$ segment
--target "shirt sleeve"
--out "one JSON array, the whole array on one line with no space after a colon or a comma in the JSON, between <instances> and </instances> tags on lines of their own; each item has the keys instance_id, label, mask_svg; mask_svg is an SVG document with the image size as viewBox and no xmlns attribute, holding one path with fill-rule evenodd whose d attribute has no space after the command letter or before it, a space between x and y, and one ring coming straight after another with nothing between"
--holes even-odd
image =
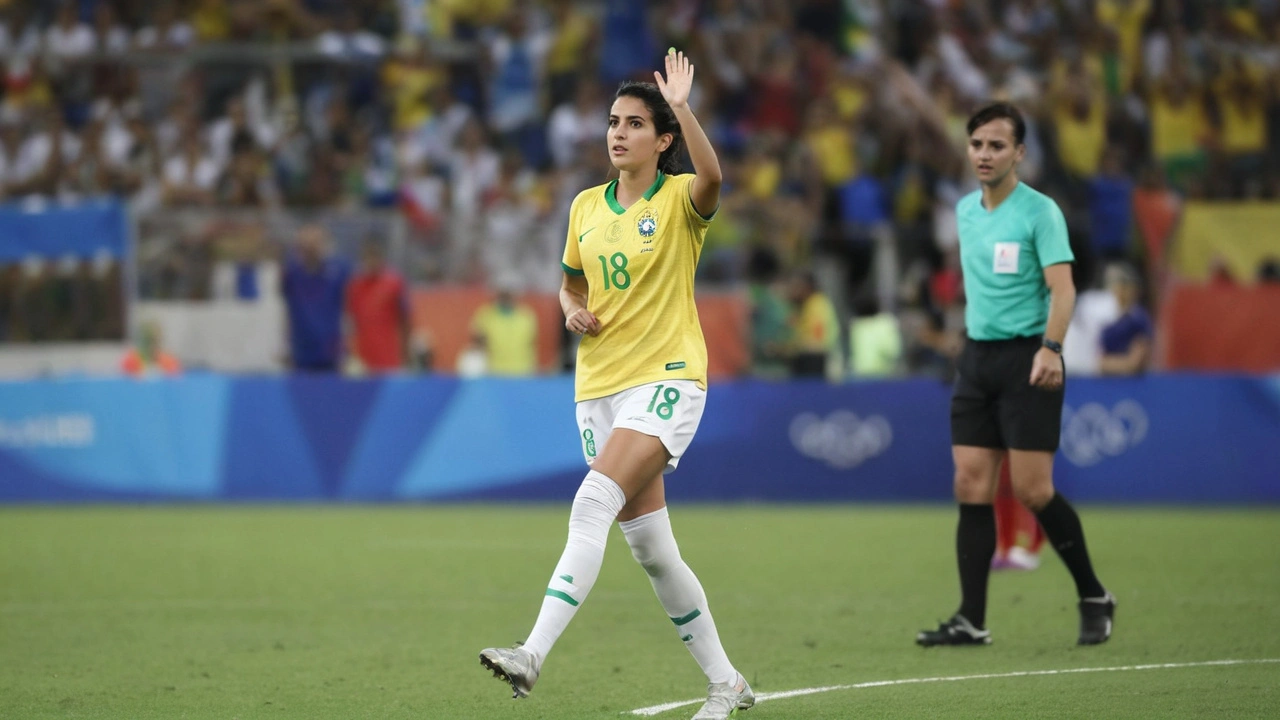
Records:
<instances>
[{"instance_id":1,"label":"shirt sleeve","mask_svg":"<svg viewBox=\"0 0 1280 720\"><path fill-rule=\"evenodd\" d=\"M1056 203L1049 202L1033 223L1032 230L1034 246L1042 268L1057 264L1074 262L1074 255L1070 246L1064 215Z\"/></svg>"},{"instance_id":2,"label":"shirt sleeve","mask_svg":"<svg viewBox=\"0 0 1280 720\"><path fill-rule=\"evenodd\" d=\"M583 268L576 234L579 226L579 204L582 197L580 194L571 205L568 229L564 253L562 259L562 268L566 274L577 276L585 276Z\"/></svg>"},{"instance_id":3,"label":"shirt sleeve","mask_svg":"<svg viewBox=\"0 0 1280 720\"><path fill-rule=\"evenodd\" d=\"M709 215L703 216L695 207L691 196L693 183L696 178L696 174L685 174L676 177L683 182L679 189L683 197L686 218L697 228L706 228L718 213L719 205Z\"/></svg>"}]
</instances>

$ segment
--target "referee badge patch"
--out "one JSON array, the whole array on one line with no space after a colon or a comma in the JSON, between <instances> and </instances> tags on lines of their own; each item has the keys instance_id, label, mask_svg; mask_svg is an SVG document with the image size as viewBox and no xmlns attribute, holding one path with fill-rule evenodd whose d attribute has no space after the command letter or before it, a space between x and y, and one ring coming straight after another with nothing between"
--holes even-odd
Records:
<instances>
[{"instance_id":1,"label":"referee badge patch","mask_svg":"<svg viewBox=\"0 0 1280 720\"><path fill-rule=\"evenodd\" d=\"M1020 244L1013 242L996 242L994 250L993 272L997 274L1016 274L1019 269Z\"/></svg>"},{"instance_id":2,"label":"referee badge patch","mask_svg":"<svg viewBox=\"0 0 1280 720\"><path fill-rule=\"evenodd\" d=\"M658 215L654 209L650 208L646 208L640 215L637 221L637 230L640 236L647 239L654 236L658 228Z\"/></svg>"}]
</instances>

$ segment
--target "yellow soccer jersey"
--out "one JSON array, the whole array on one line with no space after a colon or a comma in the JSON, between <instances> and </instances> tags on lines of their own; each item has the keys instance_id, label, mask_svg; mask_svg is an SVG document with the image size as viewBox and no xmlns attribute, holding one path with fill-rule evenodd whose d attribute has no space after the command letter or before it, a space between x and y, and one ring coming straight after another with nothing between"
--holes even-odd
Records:
<instances>
[{"instance_id":1,"label":"yellow soccer jersey","mask_svg":"<svg viewBox=\"0 0 1280 720\"><path fill-rule=\"evenodd\" d=\"M658 380L693 380L705 390L707 374L707 353L694 299L694 275L710 220L700 216L689 197L694 174L667 176L660 173L651 188L626 210L616 200L616 181L581 192L572 204L566 246L562 262L565 272L586 277L589 287L587 306L601 324L599 336L583 336L578 352L575 391L576 402L605 396Z\"/></svg>"}]
</instances>

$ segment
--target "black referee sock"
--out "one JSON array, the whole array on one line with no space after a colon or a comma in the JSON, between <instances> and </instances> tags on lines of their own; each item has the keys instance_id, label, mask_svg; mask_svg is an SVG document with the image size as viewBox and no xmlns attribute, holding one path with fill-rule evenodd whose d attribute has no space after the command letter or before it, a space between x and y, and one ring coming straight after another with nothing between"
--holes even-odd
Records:
<instances>
[{"instance_id":1,"label":"black referee sock","mask_svg":"<svg viewBox=\"0 0 1280 720\"><path fill-rule=\"evenodd\" d=\"M1036 515L1047 536L1072 575L1080 598L1096 598L1104 596L1106 592L1096 576L1091 564L1080 519L1074 509L1062 495L1055 492L1053 498Z\"/></svg>"},{"instance_id":2,"label":"black referee sock","mask_svg":"<svg viewBox=\"0 0 1280 720\"><path fill-rule=\"evenodd\" d=\"M956 549L962 596L959 612L977 629L985 629L985 615L990 567L997 543L994 508L991 504L962 504L958 505L960 513L956 539Z\"/></svg>"}]
</instances>

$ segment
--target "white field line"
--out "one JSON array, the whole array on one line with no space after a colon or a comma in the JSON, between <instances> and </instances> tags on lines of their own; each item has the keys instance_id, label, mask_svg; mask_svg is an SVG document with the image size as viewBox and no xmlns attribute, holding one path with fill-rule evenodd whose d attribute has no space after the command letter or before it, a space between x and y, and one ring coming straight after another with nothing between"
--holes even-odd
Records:
<instances>
[{"instance_id":1,"label":"white field line","mask_svg":"<svg viewBox=\"0 0 1280 720\"><path fill-rule=\"evenodd\" d=\"M1234 659L1181 663L1170 663L1025 671L955 676L946 676L877 681L797 689L786 691L760 693L756 697L757 702L796 697L837 691L891 686L976 680L1060 675L1071 674L1190 668L1201 667L1280 663L1280 658L1261 659ZM651 716L682 707L704 702L703 698L672 702L631 710L629 714L640 716Z\"/></svg>"}]
</instances>

